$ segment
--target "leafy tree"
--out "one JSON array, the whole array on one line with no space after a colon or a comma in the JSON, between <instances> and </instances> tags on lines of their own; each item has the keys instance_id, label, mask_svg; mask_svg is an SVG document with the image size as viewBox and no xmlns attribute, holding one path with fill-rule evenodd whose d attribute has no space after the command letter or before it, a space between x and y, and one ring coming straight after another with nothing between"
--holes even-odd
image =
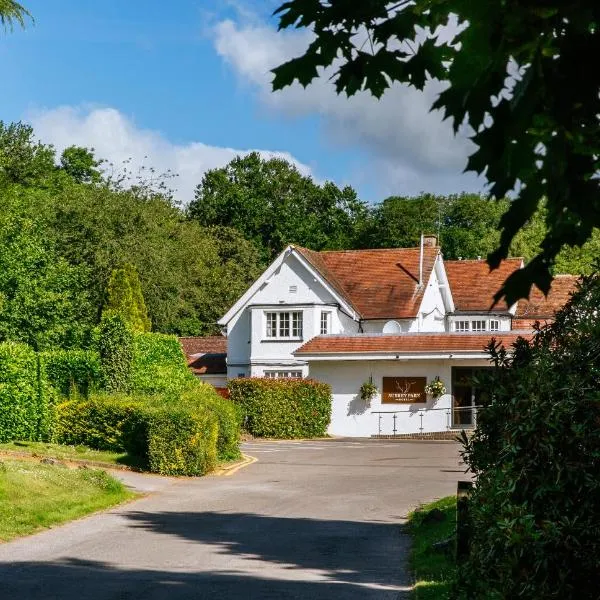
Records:
<instances>
[{"instance_id":1,"label":"leafy tree","mask_svg":"<svg viewBox=\"0 0 600 600\"><path fill-rule=\"evenodd\" d=\"M530 342L520 339L510 353L491 343L490 351L495 367L492 372L479 378L479 386L490 391L490 402L478 412L478 427L471 439L464 438L464 458L477 481L469 501L470 547L466 561L460 565L460 598L470 599L520 598L533 600L551 598L573 600L598 598L598 557L600 553L600 430L598 426L600 414L600 321L597 316L600 303L600 274L597 267L595 274L585 279L568 304L557 315L554 323L541 329Z\"/></svg>"},{"instance_id":2,"label":"leafy tree","mask_svg":"<svg viewBox=\"0 0 600 600\"><path fill-rule=\"evenodd\" d=\"M133 265L127 263L121 267L113 270L107 289L107 300L103 310L103 314L119 314L131 328L135 332L148 332L152 328L145 304L137 271Z\"/></svg>"},{"instance_id":3,"label":"leafy tree","mask_svg":"<svg viewBox=\"0 0 600 600\"><path fill-rule=\"evenodd\" d=\"M22 122L6 124L0 120L0 188L6 185L15 184L43 186L48 184L50 179L56 174L55 159L55 152L53 147L39 142L35 140L32 127Z\"/></svg>"},{"instance_id":4,"label":"leafy tree","mask_svg":"<svg viewBox=\"0 0 600 600\"><path fill-rule=\"evenodd\" d=\"M551 270L563 245L582 246L600 224L600 201L598 172L600 165L600 130L598 123L600 74L590 71L584 57L597 56L600 49L600 5L595 0L538 3L413 0L394 3L384 0L333 2L322 0L288 0L277 9L280 29L293 27L310 29L315 35L304 53L274 69L273 89L281 89L297 80L305 86L324 73L323 69L333 66L336 90L351 95L366 89L379 98L395 81L422 90L431 79L448 83L431 108L441 109L457 131L465 124L476 147L466 168L486 176L492 197L500 200L513 190L515 196L500 221L501 233L498 248L488 256L489 266L496 267L508 254L515 235L532 218L542 199L546 198L546 230L538 252L526 266L509 277L496 297L506 296L508 304L528 295L532 283L547 293L551 283Z\"/></svg>"},{"instance_id":5,"label":"leafy tree","mask_svg":"<svg viewBox=\"0 0 600 600\"><path fill-rule=\"evenodd\" d=\"M288 243L296 243L316 250L333 248L348 247L352 242L351 238L355 222L366 214L366 207L357 197L355 191L349 187L341 189L329 181L320 187L309 177L302 175L295 166L282 159L263 159L255 152L243 157L237 157L224 168L210 170L205 175L188 210L190 217L204 226L224 226L236 229L261 249L265 260L272 260Z\"/></svg>"},{"instance_id":6,"label":"leafy tree","mask_svg":"<svg viewBox=\"0 0 600 600\"><path fill-rule=\"evenodd\" d=\"M24 28L27 18L32 19L31 14L20 4L13 0L0 0L0 25L6 28L12 29L15 23Z\"/></svg>"},{"instance_id":7,"label":"leafy tree","mask_svg":"<svg viewBox=\"0 0 600 600\"><path fill-rule=\"evenodd\" d=\"M31 216L26 209L33 191L14 186L0 192L0 340L22 341L41 349L57 345L67 346L78 345L85 342L86 323L90 323L92 317L86 285L87 270L84 266L73 265L59 256L40 222Z\"/></svg>"},{"instance_id":8,"label":"leafy tree","mask_svg":"<svg viewBox=\"0 0 600 600\"><path fill-rule=\"evenodd\" d=\"M76 146L70 146L64 150L61 156L61 165L63 170L75 181L79 183L97 183L101 181L102 177L98 167L104 162L96 159L93 153L93 149L89 149Z\"/></svg>"}]
</instances>

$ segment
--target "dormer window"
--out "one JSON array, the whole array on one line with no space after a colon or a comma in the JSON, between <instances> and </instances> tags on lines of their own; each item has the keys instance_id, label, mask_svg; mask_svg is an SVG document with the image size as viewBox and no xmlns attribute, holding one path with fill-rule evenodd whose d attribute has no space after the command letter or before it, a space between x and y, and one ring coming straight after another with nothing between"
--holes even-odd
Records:
<instances>
[{"instance_id":1,"label":"dormer window","mask_svg":"<svg viewBox=\"0 0 600 600\"><path fill-rule=\"evenodd\" d=\"M455 321L454 324L454 331L457 332L468 332L469 330L469 321L463 320L465 321Z\"/></svg>"},{"instance_id":2,"label":"dormer window","mask_svg":"<svg viewBox=\"0 0 600 600\"><path fill-rule=\"evenodd\" d=\"M482 332L486 330L486 321L484 320L473 320L471 323L471 331L476 332Z\"/></svg>"}]
</instances>

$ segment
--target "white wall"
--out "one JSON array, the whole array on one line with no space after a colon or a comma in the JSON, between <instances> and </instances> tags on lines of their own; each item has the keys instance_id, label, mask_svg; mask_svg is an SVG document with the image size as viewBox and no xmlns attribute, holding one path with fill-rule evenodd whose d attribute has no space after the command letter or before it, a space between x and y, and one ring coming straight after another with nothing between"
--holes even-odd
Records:
<instances>
[{"instance_id":1,"label":"white wall","mask_svg":"<svg viewBox=\"0 0 600 600\"><path fill-rule=\"evenodd\" d=\"M227 376L224 374L214 374L212 375L197 375L198 378L203 382L219 388L223 388L227 387Z\"/></svg>"},{"instance_id":2,"label":"white wall","mask_svg":"<svg viewBox=\"0 0 600 600\"><path fill-rule=\"evenodd\" d=\"M305 377L308 373L308 366L301 360L295 358L292 353L303 344L320 333L320 315L323 310L332 312L332 333L357 332L358 324L339 310L334 297L304 266L294 255L290 254L262 287L249 300L246 305L231 321L228 326L228 376L233 378L241 375L262 376L265 370L283 370L284 367L297 369L301 368ZM299 311L303 313L303 339L287 340L266 338L266 313L278 311Z\"/></svg>"},{"instance_id":3,"label":"white wall","mask_svg":"<svg viewBox=\"0 0 600 600\"><path fill-rule=\"evenodd\" d=\"M451 398L451 366L490 366L486 360L457 360L382 360L380 361L316 361L310 363L310 377L331 385L333 397L331 422L328 431L332 436L367 437L378 434L393 434L393 414L378 415L377 411L399 411L396 420L396 433L419 433L422 424L424 432L433 432L446 431L452 403ZM443 381L448 393L435 401L428 397L427 404L381 404L382 378L395 376L425 376L428 383L437 376ZM367 381L371 376L380 393L367 405L360 399L359 391L363 382ZM442 409L424 411L421 409ZM420 413L424 413L422 423Z\"/></svg>"}]
</instances>

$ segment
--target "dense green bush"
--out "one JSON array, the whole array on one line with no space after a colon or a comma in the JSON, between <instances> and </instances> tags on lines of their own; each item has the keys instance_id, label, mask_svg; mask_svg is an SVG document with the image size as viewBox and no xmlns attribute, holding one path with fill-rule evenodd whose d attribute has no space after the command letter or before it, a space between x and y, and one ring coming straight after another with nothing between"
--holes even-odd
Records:
<instances>
[{"instance_id":1,"label":"dense green bush","mask_svg":"<svg viewBox=\"0 0 600 600\"><path fill-rule=\"evenodd\" d=\"M99 389L102 382L102 372L99 353L89 350L54 350L41 353L41 360L48 380L55 390L64 397L69 397L73 395L80 395L85 397Z\"/></svg>"},{"instance_id":2,"label":"dense green bush","mask_svg":"<svg viewBox=\"0 0 600 600\"><path fill-rule=\"evenodd\" d=\"M32 348L24 344L12 342L0 343L0 442L16 440L46 440L50 434L53 422L53 396L51 387L47 383L39 358Z\"/></svg>"},{"instance_id":3,"label":"dense green bush","mask_svg":"<svg viewBox=\"0 0 600 600\"><path fill-rule=\"evenodd\" d=\"M194 386L197 380L188 368L181 346L175 336L156 333L140 333L135 336L131 383L134 392L144 394L159 394L176 395Z\"/></svg>"},{"instance_id":4,"label":"dense green bush","mask_svg":"<svg viewBox=\"0 0 600 600\"><path fill-rule=\"evenodd\" d=\"M212 386L198 382L196 386L192 390L187 392L181 397L180 401L186 405L195 406L199 405L207 407L212 412L216 415L218 422L218 435L217 444L218 456L220 460L233 460L239 458L241 454L239 449L240 431L240 419L235 407L231 401L223 398L217 394Z\"/></svg>"},{"instance_id":5,"label":"dense green bush","mask_svg":"<svg viewBox=\"0 0 600 600\"><path fill-rule=\"evenodd\" d=\"M493 346L490 351L496 366L490 376L481 378L479 384L491 392L491 403L479 412L477 429L470 441L465 440L464 458L477 479L469 505L471 544L469 555L460 567L459 593L461 598L498 600L507 598L573 600L597 599L600 556L600 318L600 274L586 280L551 326L542 328L530 343L524 340L516 344L512 356Z\"/></svg>"},{"instance_id":6,"label":"dense green bush","mask_svg":"<svg viewBox=\"0 0 600 600\"><path fill-rule=\"evenodd\" d=\"M229 381L230 400L239 406L244 428L250 433L260 437L283 438L306 438L324 436L331 417L331 387L325 384L309 380L282 379L241 378Z\"/></svg>"},{"instance_id":7,"label":"dense green bush","mask_svg":"<svg viewBox=\"0 0 600 600\"><path fill-rule=\"evenodd\" d=\"M218 420L216 414L205 405L192 406L186 403L167 404L161 398L97 395L86 401L68 401L57 405L57 420L54 437L57 442L75 445L82 444L93 448L128 452L135 461L151 471L167 475L202 475L215 468L217 457Z\"/></svg>"},{"instance_id":8,"label":"dense green bush","mask_svg":"<svg viewBox=\"0 0 600 600\"><path fill-rule=\"evenodd\" d=\"M132 331L121 316L117 314L106 314L102 316L98 334L98 347L100 355L103 374L103 381L104 387L107 391L116 393L121 392L127 392L131 386L131 377L134 349L134 337Z\"/></svg>"}]
</instances>

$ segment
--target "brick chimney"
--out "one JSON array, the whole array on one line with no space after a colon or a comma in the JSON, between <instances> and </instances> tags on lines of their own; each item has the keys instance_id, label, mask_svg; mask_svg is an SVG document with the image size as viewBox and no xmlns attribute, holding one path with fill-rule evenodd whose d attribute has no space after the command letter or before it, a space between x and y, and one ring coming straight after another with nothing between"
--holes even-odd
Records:
<instances>
[{"instance_id":1,"label":"brick chimney","mask_svg":"<svg viewBox=\"0 0 600 600\"><path fill-rule=\"evenodd\" d=\"M438 243L437 235L433 234L424 234L423 237L423 246L426 247L437 247Z\"/></svg>"}]
</instances>

